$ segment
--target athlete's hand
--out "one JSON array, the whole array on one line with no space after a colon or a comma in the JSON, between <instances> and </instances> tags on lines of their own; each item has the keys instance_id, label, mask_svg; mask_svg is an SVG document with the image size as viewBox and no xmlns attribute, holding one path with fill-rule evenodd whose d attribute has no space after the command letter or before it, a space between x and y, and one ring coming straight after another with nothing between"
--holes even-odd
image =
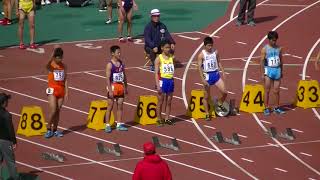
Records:
<instances>
[{"instance_id":1,"label":"athlete's hand","mask_svg":"<svg viewBox=\"0 0 320 180\"><path fill-rule=\"evenodd\" d=\"M156 54L158 51L158 47L154 47L156 48L153 48L153 50Z\"/></svg>"},{"instance_id":2,"label":"athlete's hand","mask_svg":"<svg viewBox=\"0 0 320 180\"><path fill-rule=\"evenodd\" d=\"M135 2L133 5L133 10L137 11L138 10L138 6Z\"/></svg>"},{"instance_id":3,"label":"athlete's hand","mask_svg":"<svg viewBox=\"0 0 320 180\"><path fill-rule=\"evenodd\" d=\"M157 85L157 90L159 94L161 94L161 90L160 85Z\"/></svg>"},{"instance_id":4,"label":"athlete's hand","mask_svg":"<svg viewBox=\"0 0 320 180\"><path fill-rule=\"evenodd\" d=\"M68 101L69 97L68 93L65 93L64 100L65 102Z\"/></svg>"},{"instance_id":5,"label":"athlete's hand","mask_svg":"<svg viewBox=\"0 0 320 180\"><path fill-rule=\"evenodd\" d=\"M17 146L17 144L13 144L12 146L12 150L15 150Z\"/></svg>"},{"instance_id":6,"label":"athlete's hand","mask_svg":"<svg viewBox=\"0 0 320 180\"><path fill-rule=\"evenodd\" d=\"M261 80L264 81L265 79L265 75L263 73L261 76Z\"/></svg>"},{"instance_id":7,"label":"athlete's hand","mask_svg":"<svg viewBox=\"0 0 320 180\"><path fill-rule=\"evenodd\" d=\"M206 81L204 81L203 84L204 87L209 87L209 83Z\"/></svg>"}]
</instances>

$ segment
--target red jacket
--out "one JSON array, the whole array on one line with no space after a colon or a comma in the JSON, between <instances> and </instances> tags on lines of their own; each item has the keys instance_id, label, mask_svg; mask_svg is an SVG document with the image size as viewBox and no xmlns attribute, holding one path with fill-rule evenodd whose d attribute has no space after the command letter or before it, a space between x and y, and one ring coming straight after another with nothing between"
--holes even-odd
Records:
<instances>
[{"instance_id":1,"label":"red jacket","mask_svg":"<svg viewBox=\"0 0 320 180\"><path fill-rule=\"evenodd\" d=\"M172 180L171 172L170 171L168 165L165 161L161 159L159 155L154 154L152 155L146 155L143 160L140 161L136 166L132 180Z\"/></svg>"}]
</instances>

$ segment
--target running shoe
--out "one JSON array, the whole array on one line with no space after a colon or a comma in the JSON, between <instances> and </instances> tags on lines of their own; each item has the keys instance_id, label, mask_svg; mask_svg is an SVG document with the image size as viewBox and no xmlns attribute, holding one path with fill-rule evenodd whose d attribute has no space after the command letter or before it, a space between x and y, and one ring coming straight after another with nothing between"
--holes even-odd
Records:
<instances>
[{"instance_id":1,"label":"running shoe","mask_svg":"<svg viewBox=\"0 0 320 180\"><path fill-rule=\"evenodd\" d=\"M111 126L109 126L107 125L105 129L106 134L107 133L111 133L112 131L112 130Z\"/></svg>"},{"instance_id":2,"label":"running shoe","mask_svg":"<svg viewBox=\"0 0 320 180\"><path fill-rule=\"evenodd\" d=\"M50 138L54 136L54 135L53 131L49 130L48 130L45 135L45 138Z\"/></svg>"},{"instance_id":3,"label":"running shoe","mask_svg":"<svg viewBox=\"0 0 320 180\"><path fill-rule=\"evenodd\" d=\"M284 112L281 108L278 107L274 109L274 113L281 115L279 114L285 114L285 110Z\"/></svg>"},{"instance_id":4,"label":"running shoe","mask_svg":"<svg viewBox=\"0 0 320 180\"><path fill-rule=\"evenodd\" d=\"M270 113L270 109L266 108L264 111L264 115L267 116L269 116L271 112Z\"/></svg>"},{"instance_id":5,"label":"running shoe","mask_svg":"<svg viewBox=\"0 0 320 180\"><path fill-rule=\"evenodd\" d=\"M116 130L121 131L128 131L128 128L127 128L122 124L118 125L117 124Z\"/></svg>"},{"instance_id":6,"label":"running shoe","mask_svg":"<svg viewBox=\"0 0 320 180\"><path fill-rule=\"evenodd\" d=\"M63 133L59 131L55 131L54 134L55 137L63 137Z\"/></svg>"}]
</instances>

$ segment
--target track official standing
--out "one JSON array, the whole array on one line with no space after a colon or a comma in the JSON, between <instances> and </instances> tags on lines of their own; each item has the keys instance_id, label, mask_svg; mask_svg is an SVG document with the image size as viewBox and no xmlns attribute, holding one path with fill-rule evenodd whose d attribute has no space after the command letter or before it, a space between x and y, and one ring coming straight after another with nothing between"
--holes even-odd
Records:
<instances>
[{"instance_id":1,"label":"track official standing","mask_svg":"<svg viewBox=\"0 0 320 180\"><path fill-rule=\"evenodd\" d=\"M14 152L17 143L14 128L12 122L12 117L10 113L6 110L6 108L8 104L8 100L10 99L10 95L7 95L3 93L0 93L0 172L2 172L3 162L5 161L9 172L10 178L8 179L12 179L15 180L19 179L19 175L16 168ZM0 176L1 178L1 173Z\"/></svg>"},{"instance_id":2,"label":"track official standing","mask_svg":"<svg viewBox=\"0 0 320 180\"><path fill-rule=\"evenodd\" d=\"M254 26L256 25L254 19L254 13L256 6L256 0L240 0L240 4L238 17L236 23L237 27L238 26L245 24L245 21L246 9L248 9L247 16L247 24L250 26Z\"/></svg>"}]
</instances>

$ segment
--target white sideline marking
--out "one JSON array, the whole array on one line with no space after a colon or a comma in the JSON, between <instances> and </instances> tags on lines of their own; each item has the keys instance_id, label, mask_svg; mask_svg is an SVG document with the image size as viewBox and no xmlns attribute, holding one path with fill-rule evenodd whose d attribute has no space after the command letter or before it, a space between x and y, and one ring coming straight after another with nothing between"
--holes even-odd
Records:
<instances>
[{"instance_id":1,"label":"white sideline marking","mask_svg":"<svg viewBox=\"0 0 320 180\"><path fill-rule=\"evenodd\" d=\"M283 172L288 172L288 171L283 169L277 168L273 168L276 170Z\"/></svg>"},{"instance_id":2,"label":"white sideline marking","mask_svg":"<svg viewBox=\"0 0 320 180\"><path fill-rule=\"evenodd\" d=\"M201 38L195 37L195 38L183 35L178 35L179 37L189 39L195 41L200 39Z\"/></svg>"},{"instance_id":3,"label":"white sideline marking","mask_svg":"<svg viewBox=\"0 0 320 180\"><path fill-rule=\"evenodd\" d=\"M242 160L252 163L255 161L248 159L244 158L241 158Z\"/></svg>"},{"instance_id":4,"label":"white sideline marking","mask_svg":"<svg viewBox=\"0 0 320 180\"><path fill-rule=\"evenodd\" d=\"M313 156L311 154L303 153L305 152L300 152L300 154L311 157Z\"/></svg>"}]
</instances>

